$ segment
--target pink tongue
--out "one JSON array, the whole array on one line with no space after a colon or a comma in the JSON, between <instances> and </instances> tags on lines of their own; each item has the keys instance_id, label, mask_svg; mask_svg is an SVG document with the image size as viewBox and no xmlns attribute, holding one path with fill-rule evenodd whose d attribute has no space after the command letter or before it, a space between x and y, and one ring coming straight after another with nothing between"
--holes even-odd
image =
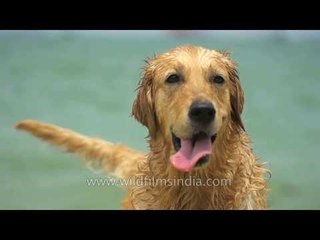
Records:
<instances>
[{"instance_id":1,"label":"pink tongue","mask_svg":"<svg viewBox=\"0 0 320 240\"><path fill-rule=\"evenodd\" d=\"M193 147L192 146L192 140L190 139L184 139L186 140L181 139L181 147L179 151L175 154L171 156L171 162L174 166L176 168L182 171L186 172L191 171L195 164L203 157L207 155L211 154L211 141L209 137L207 137L196 141Z\"/></svg>"}]
</instances>

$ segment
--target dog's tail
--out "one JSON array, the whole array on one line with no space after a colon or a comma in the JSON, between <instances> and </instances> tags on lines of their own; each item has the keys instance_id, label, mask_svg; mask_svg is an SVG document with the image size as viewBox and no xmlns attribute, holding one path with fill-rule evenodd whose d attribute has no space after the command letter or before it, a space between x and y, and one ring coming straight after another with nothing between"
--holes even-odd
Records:
<instances>
[{"instance_id":1,"label":"dog's tail","mask_svg":"<svg viewBox=\"0 0 320 240\"><path fill-rule=\"evenodd\" d=\"M18 123L15 127L17 129L26 131L39 138L52 144L60 147L68 152L77 154L84 158L89 165L97 165L101 170L110 172L119 177L124 178L133 176L137 169L137 164L139 160L143 160L145 158L145 154L121 145L114 144L106 141L81 135L72 131L50 124L48 124L33 120L25 120Z\"/></svg>"}]
</instances>

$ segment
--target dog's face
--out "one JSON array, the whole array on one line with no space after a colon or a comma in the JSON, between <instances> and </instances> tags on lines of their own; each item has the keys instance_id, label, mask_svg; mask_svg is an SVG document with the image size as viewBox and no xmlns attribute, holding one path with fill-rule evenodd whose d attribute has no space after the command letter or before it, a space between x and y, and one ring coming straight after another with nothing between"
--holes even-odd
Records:
<instances>
[{"instance_id":1,"label":"dog's face","mask_svg":"<svg viewBox=\"0 0 320 240\"><path fill-rule=\"evenodd\" d=\"M212 150L212 145L220 129L229 121L243 128L240 116L243 106L243 95L235 66L227 54L199 47L189 46L174 48L168 52L155 57L148 62L143 75L137 97L133 105L133 114L135 118L148 128L151 138L157 136L163 138L166 145L170 145L174 153L171 157L172 164L181 171L188 171L207 162Z\"/></svg>"}]
</instances>

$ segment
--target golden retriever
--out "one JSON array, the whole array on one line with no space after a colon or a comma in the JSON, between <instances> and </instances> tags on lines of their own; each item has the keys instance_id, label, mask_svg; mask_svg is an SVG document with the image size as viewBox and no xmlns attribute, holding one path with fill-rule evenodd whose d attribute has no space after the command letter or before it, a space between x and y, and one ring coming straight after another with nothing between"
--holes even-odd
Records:
<instances>
[{"instance_id":1,"label":"golden retriever","mask_svg":"<svg viewBox=\"0 0 320 240\"><path fill-rule=\"evenodd\" d=\"M66 129L56 126L32 120L26 120L17 124L16 128L26 131L50 143L61 147L69 152L78 154L90 163L98 163L102 170L110 172L121 178L149 179L145 184L131 184L126 187L128 194L122 204L123 209L266 209L268 188L264 175L269 172L256 158L250 145L250 141L241 118L244 102L244 97L235 63L229 58L231 54L196 46L181 46L147 60L132 108L132 116L149 130L149 153L142 153L121 145L116 145L109 142L81 135ZM187 185L184 181L191 178L193 182ZM208 184L210 179L220 184ZM228 184L221 184L223 179L228 180ZM153 179L152 185L149 180Z\"/></svg>"}]
</instances>

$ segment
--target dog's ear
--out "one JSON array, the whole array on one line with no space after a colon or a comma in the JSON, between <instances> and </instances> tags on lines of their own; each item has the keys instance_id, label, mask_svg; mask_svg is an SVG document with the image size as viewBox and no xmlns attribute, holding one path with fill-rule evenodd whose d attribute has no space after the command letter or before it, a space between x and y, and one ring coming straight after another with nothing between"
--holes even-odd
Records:
<instances>
[{"instance_id":1,"label":"dog's ear","mask_svg":"<svg viewBox=\"0 0 320 240\"><path fill-rule=\"evenodd\" d=\"M136 98L133 103L132 110L132 116L139 122L148 128L149 132L149 136L153 137L156 132L157 126L157 120L155 110L153 83L154 73L154 67L147 60L146 62L147 64L143 71L142 76L137 89L137 94Z\"/></svg>"},{"instance_id":2,"label":"dog's ear","mask_svg":"<svg viewBox=\"0 0 320 240\"><path fill-rule=\"evenodd\" d=\"M244 95L243 91L241 87L239 76L236 63L231 60L230 57L230 53L224 51L223 55L228 58L227 63L227 68L229 76L230 82L231 80L230 91L231 115L232 121L239 126L245 131L245 129L241 118L241 114L243 110L244 102Z\"/></svg>"}]
</instances>

